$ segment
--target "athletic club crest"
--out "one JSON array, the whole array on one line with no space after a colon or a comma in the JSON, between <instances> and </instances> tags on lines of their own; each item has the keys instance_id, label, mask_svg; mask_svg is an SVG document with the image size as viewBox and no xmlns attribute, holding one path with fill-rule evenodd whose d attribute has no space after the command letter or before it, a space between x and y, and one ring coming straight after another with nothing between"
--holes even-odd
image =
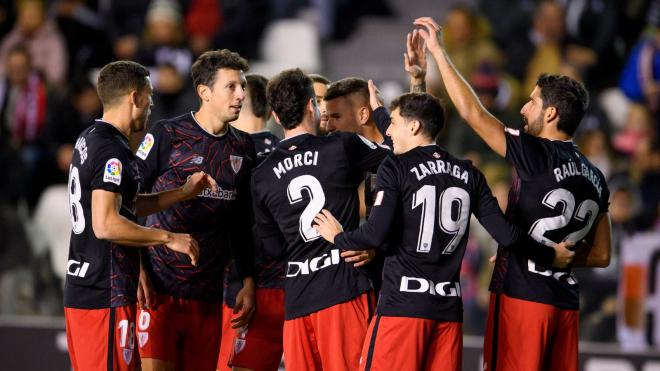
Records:
<instances>
[{"instance_id":1,"label":"athletic club crest","mask_svg":"<svg viewBox=\"0 0 660 371\"><path fill-rule=\"evenodd\" d=\"M235 173L238 173L242 165L243 157L241 156L230 155L230 163L232 168Z\"/></svg>"},{"instance_id":2,"label":"athletic club crest","mask_svg":"<svg viewBox=\"0 0 660 371\"><path fill-rule=\"evenodd\" d=\"M132 358L133 354L133 350L131 349L122 349L123 351L122 353L124 362L128 365L132 364L131 363Z\"/></svg>"},{"instance_id":3,"label":"athletic club crest","mask_svg":"<svg viewBox=\"0 0 660 371\"><path fill-rule=\"evenodd\" d=\"M150 335L146 332L138 332L138 343L140 348L145 347L143 346L147 343L149 336Z\"/></svg>"}]
</instances>

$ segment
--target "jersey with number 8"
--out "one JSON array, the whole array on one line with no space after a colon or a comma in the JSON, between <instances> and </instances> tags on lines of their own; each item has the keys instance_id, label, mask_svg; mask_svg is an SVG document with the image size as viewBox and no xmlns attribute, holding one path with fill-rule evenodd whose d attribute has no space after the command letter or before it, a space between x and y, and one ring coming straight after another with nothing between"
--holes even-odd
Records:
<instances>
[{"instance_id":1,"label":"jersey with number 8","mask_svg":"<svg viewBox=\"0 0 660 371\"><path fill-rule=\"evenodd\" d=\"M136 198L139 188L139 176L135 159L128 145L128 140L111 124L98 120L83 132L77 140L70 168L68 185L70 213L72 228L64 294L64 305L69 308L94 309L122 306L135 303L139 268L139 253L137 248L129 248L100 239L95 236L92 226L92 191L101 190L120 194L122 202L119 212L124 217L136 222L135 209Z\"/></svg>"},{"instance_id":2,"label":"jersey with number 8","mask_svg":"<svg viewBox=\"0 0 660 371\"><path fill-rule=\"evenodd\" d=\"M607 212L609 195L605 179L601 172L582 155L572 141L551 141L507 128L506 135L507 150L506 159L517 171L509 198L507 213L509 219L524 228L532 239L549 246L562 241L578 242L588 237L599 215ZM561 308L574 310L579 308L579 285L568 269L560 270L541 265L532 260L500 249L491 285L491 291L504 293L515 298L553 305Z\"/></svg>"}]
</instances>

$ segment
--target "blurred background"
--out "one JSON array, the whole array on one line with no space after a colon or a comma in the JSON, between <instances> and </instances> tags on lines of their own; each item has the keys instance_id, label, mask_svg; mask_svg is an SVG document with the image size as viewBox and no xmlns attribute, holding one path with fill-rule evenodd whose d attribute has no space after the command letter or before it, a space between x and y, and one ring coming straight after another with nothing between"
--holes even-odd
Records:
<instances>
[{"instance_id":1,"label":"blurred background","mask_svg":"<svg viewBox=\"0 0 660 371\"><path fill-rule=\"evenodd\" d=\"M613 258L609 268L576 270L582 289L581 311L582 369L599 371L660 370L660 142L660 0L463 0L87 0L0 0L0 167L6 170L0 181L0 363L5 370L68 370L62 300L70 227L66 181L76 136L99 116L102 108L93 84L99 67L115 59L131 59L150 67L155 90L151 122L198 108L189 73L194 58L209 48L229 48L250 60L251 72L271 76L285 68L299 67L310 73L321 73L333 81L350 75L375 80L387 101L408 89L408 78L403 69L405 38L417 16L432 16L444 26L446 48L458 69L472 85L486 107L509 126L520 127L519 111L541 72L566 74L584 82L590 92L590 107L574 139L584 154L605 173L611 193L610 210L613 226ZM495 243L474 221L463 266L462 281L465 308L466 370L477 370L488 302L487 286L492 268L487 259L495 252ZM504 210L511 179L510 169L452 112L448 126L439 141L451 152L473 159L483 171ZM427 77L429 91L441 97L446 96L434 65L430 59Z\"/></svg>"}]
</instances>

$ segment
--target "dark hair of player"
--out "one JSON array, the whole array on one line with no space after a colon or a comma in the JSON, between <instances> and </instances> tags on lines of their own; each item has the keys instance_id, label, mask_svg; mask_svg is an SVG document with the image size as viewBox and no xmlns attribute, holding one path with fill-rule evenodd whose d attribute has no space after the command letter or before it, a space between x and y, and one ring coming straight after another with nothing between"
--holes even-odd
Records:
<instances>
[{"instance_id":1,"label":"dark hair of player","mask_svg":"<svg viewBox=\"0 0 660 371\"><path fill-rule=\"evenodd\" d=\"M559 118L558 129L571 136L573 135L582 119L589 103L589 98L588 93L584 85L580 82L566 76L556 75L541 74L538 79L536 84L540 89L544 109L548 107L555 107Z\"/></svg>"},{"instance_id":2,"label":"dark hair of player","mask_svg":"<svg viewBox=\"0 0 660 371\"><path fill-rule=\"evenodd\" d=\"M214 85L218 69L224 69L239 70L245 72L249 69L248 62L237 53L226 49L216 50L207 51L198 57L191 67L191 74L194 88L201 84L210 87Z\"/></svg>"},{"instance_id":3,"label":"dark hair of player","mask_svg":"<svg viewBox=\"0 0 660 371\"><path fill-rule=\"evenodd\" d=\"M366 80L360 78L354 77L349 77L337 81L329 85L328 89L324 97L325 102L336 98L343 97L356 93L360 95L368 101L369 95L368 84Z\"/></svg>"},{"instance_id":4,"label":"dark hair of player","mask_svg":"<svg viewBox=\"0 0 660 371\"><path fill-rule=\"evenodd\" d=\"M303 118L306 106L310 100L315 101L315 97L312 80L298 68L285 70L270 80L267 87L267 96L268 102L279 119L280 123L285 129L289 130L293 129L299 125Z\"/></svg>"},{"instance_id":5,"label":"dark hair of player","mask_svg":"<svg viewBox=\"0 0 660 371\"><path fill-rule=\"evenodd\" d=\"M257 74L246 75L247 89L251 101L252 111L255 116L266 120L270 114L270 108L268 105L266 94L266 88L269 81L264 77Z\"/></svg>"},{"instance_id":6,"label":"dark hair of player","mask_svg":"<svg viewBox=\"0 0 660 371\"><path fill-rule=\"evenodd\" d=\"M115 104L119 98L133 91L141 92L147 85L147 78L150 74L149 70L140 64L132 61L116 61L108 64L103 67L100 72L97 83L97 91L103 106L107 106Z\"/></svg>"},{"instance_id":7,"label":"dark hair of player","mask_svg":"<svg viewBox=\"0 0 660 371\"><path fill-rule=\"evenodd\" d=\"M398 108L400 116L406 119L412 119L417 120L421 123L424 133L430 138L435 139L444 127L446 116L444 107L439 99L427 93L405 93L396 98L391 104L390 108L391 112Z\"/></svg>"},{"instance_id":8,"label":"dark hair of player","mask_svg":"<svg viewBox=\"0 0 660 371\"><path fill-rule=\"evenodd\" d=\"M315 83L319 83L327 85L329 85L331 81L324 76L319 74L308 74L308 75L312 80Z\"/></svg>"}]
</instances>

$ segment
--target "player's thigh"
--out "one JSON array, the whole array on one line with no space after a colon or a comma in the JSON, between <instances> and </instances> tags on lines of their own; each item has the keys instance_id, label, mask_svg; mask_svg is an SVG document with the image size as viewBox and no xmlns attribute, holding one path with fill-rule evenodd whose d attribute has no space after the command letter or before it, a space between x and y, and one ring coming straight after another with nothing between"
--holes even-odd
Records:
<instances>
[{"instance_id":1,"label":"player's thigh","mask_svg":"<svg viewBox=\"0 0 660 371\"><path fill-rule=\"evenodd\" d=\"M578 371L578 366L579 315L579 312L575 310L561 310L550 348L549 354L546 357L546 362L549 371Z\"/></svg>"},{"instance_id":2,"label":"player's thigh","mask_svg":"<svg viewBox=\"0 0 660 371\"><path fill-rule=\"evenodd\" d=\"M431 335L434 321L418 318L385 316L377 315L371 322L368 333L365 339L360 364L360 370L376 371L399 370L405 371L422 370L428 341Z\"/></svg>"},{"instance_id":3,"label":"player's thigh","mask_svg":"<svg viewBox=\"0 0 660 371\"><path fill-rule=\"evenodd\" d=\"M143 360L157 360L164 361L173 365L177 364L178 354L176 346L178 342L178 329L180 324L177 317L176 299L170 296L159 296L157 300L159 304L155 309L139 309L137 312L137 338L140 355ZM150 367L151 362L143 363L143 371L153 370Z\"/></svg>"},{"instance_id":4,"label":"player's thigh","mask_svg":"<svg viewBox=\"0 0 660 371\"><path fill-rule=\"evenodd\" d=\"M231 357L229 363L235 370L240 368L264 371L277 371L281 361L283 350L284 302L284 293L282 289L258 289L256 293L257 308L253 318L246 331L239 331L235 337Z\"/></svg>"},{"instance_id":5,"label":"player's thigh","mask_svg":"<svg viewBox=\"0 0 660 371\"><path fill-rule=\"evenodd\" d=\"M222 307L221 340L219 348L219 353L217 361L216 370L221 371L231 371L231 367L228 365L231 357L236 331L231 328L231 319L233 315L233 309L224 304Z\"/></svg>"},{"instance_id":6,"label":"player's thigh","mask_svg":"<svg viewBox=\"0 0 660 371\"><path fill-rule=\"evenodd\" d=\"M285 367L286 370L302 370L311 371L324 370L319 353L317 342L317 336L314 331L309 314L301 317L285 320L283 332L283 347Z\"/></svg>"},{"instance_id":7,"label":"player's thigh","mask_svg":"<svg viewBox=\"0 0 660 371\"><path fill-rule=\"evenodd\" d=\"M180 370L188 371L211 371L215 370L217 365L220 346L222 327L222 305L219 303L210 303L194 300L186 300L181 312L179 312L179 316L182 317L181 322L185 324L180 341L182 348L180 354Z\"/></svg>"},{"instance_id":8,"label":"player's thigh","mask_svg":"<svg viewBox=\"0 0 660 371\"><path fill-rule=\"evenodd\" d=\"M95 309L81 309L65 308L65 313L68 345L74 370L105 370L109 368L120 371L133 370L140 365L140 359L135 348L135 305L129 305L115 308Z\"/></svg>"},{"instance_id":9,"label":"player's thigh","mask_svg":"<svg viewBox=\"0 0 660 371\"><path fill-rule=\"evenodd\" d=\"M427 345L427 350L424 363L424 369L429 371L436 370L457 371L461 370L462 364L463 338L462 327L462 323L458 322L446 322L436 321L431 335Z\"/></svg>"}]
</instances>

